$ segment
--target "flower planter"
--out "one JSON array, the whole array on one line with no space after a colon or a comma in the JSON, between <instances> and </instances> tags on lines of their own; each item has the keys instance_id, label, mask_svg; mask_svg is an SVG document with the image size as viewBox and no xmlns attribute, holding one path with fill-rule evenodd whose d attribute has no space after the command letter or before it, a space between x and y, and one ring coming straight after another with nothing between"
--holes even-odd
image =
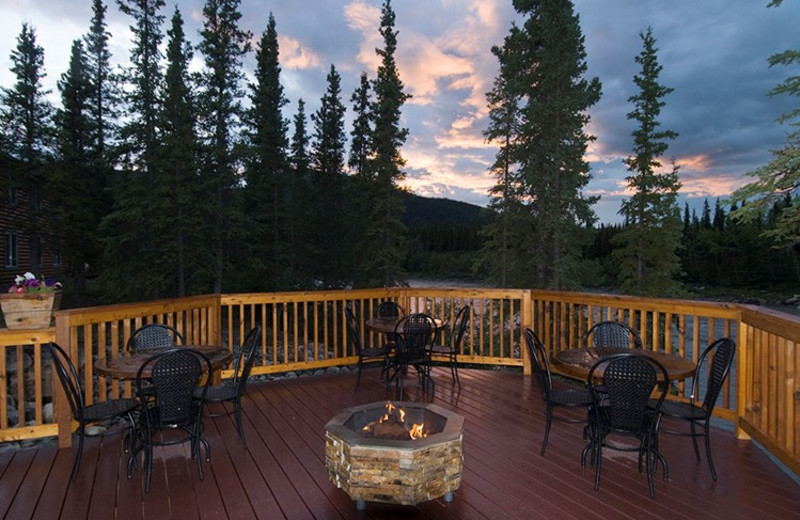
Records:
<instances>
[{"instance_id":1,"label":"flower planter","mask_svg":"<svg viewBox=\"0 0 800 520\"><path fill-rule=\"evenodd\" d=\"M0 294L0 304L7 329L41 329L50 327L54 311L60 307L62 292L60 291L21 294L9 293Z\"/></svg>"}]
</instances>

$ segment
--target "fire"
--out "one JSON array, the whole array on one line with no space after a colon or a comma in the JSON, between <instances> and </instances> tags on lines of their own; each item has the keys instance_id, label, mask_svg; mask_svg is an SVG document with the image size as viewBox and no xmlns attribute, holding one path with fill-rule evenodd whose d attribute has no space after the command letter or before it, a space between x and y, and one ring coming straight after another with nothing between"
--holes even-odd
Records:
<instances>
[{"instance_id":1,"label":"fire","mask_svg":"<svg viewBox=\"0 0 800 520\"><path fill-rule=\"evenodd\" d=\"M399 439L405 438L416 439L424 438L428 435L424 430L424 423L408 426L406 423L406 412L401 408L397 408L392 402L387 402L385 406L385 412L380 418L365 425L362 430L366 436L371 437Z\"/></svg>"}]
</instances>

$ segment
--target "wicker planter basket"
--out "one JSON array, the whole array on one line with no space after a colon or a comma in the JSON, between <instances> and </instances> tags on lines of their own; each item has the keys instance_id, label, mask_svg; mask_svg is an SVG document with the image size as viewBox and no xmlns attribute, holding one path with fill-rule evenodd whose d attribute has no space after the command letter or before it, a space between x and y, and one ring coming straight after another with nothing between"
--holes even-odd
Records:
<instances>
[{"instance_id":1,"label":"wicker planter basket","mask_svg":"<svg viewBox=\"0 0 800 520\"><path fill-rule=\"evenodd\" d=\"M0 294L0 304L7 329L41 329L50 327L53 316L53 311L58 310L60 306L62 291L58 290L48 293L40 293L18 294L10 293Z\"/></svg>"}]
</instances>

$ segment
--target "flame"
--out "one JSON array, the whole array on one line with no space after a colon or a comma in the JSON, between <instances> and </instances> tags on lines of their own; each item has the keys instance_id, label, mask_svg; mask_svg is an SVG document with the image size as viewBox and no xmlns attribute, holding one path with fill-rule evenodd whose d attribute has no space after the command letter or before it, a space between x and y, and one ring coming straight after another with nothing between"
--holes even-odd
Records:
<instances>
[{"instance_id":1,"label":"flame","mask_svg":"<svg viewBox=\"0 0 800 520\"><path fill-rule=\"evenodd\" d=\"M414 424L409 430L409 434L411 439L418 439L428 436L423 432L424 423L420 424Z\"/></svg>"},{"instance_id":2,"label":"flame","mask_svg":"<svg viewBox=\"0 0 800 520\"><path fill-rule=\"evenodd\" d=\"M380 424L391 421L407 429L410 439L419 439L428 436L424 431L424 423L418 424L413 424L409 428L405 421L406 417L406 411L401 408L397 408L393 403L387 402L385 406L385 413L378 419L362 427L362 431L368 432L372 433L376 424Z\"/></svg>"}]
</instances>

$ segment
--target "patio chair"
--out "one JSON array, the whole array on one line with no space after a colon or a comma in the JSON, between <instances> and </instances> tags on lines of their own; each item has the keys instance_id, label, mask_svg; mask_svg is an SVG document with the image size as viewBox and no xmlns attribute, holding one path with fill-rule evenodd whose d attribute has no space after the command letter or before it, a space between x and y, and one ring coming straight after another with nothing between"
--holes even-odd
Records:
<instances>
[{"instance_id":1,"label":"patio chair","mask_svg":"<svg viewBox=\"0 0 800 520\"><path fill-rule=\"evenodd\" d=\"M544 456L548 442L549 434L554 413L554 409L558 407L575 408L586 408L587 412L593 400L588 389L576 386L570 387L554 387L547 354L544 346L536 334L529 328L525 328L524 334L529 355L532 362L534 374L539 386L546 405L546 426L540 454ZM586 418L576 420L565 417L556 417L564 422L577 423L586 423Z\"/></svg>"},{"instance_id":2,"label":"patio chair","mask_svg":"<svg viewBox=\"0 0 800 520\"><path fill-rule=\"evenodd\" d=\"M380 318L399 318L405 315L405 311L403 309L397 302L390 300L386 300L379 304L376 310L376 316ZM386 346L393 347L397 344L397 336L393 333L385 333L387 344Z\"/></svg>"},{"instance_id":3,"label":"patio chair","mask_svg":"<svg viewBox=\"0 0 800 520\"><path fill-rule=\"evenodd\" d=\"M450 368L452 377L454 382L460 389L460 381L458 375L457 357L458 353L461 349L463 338L469 324L471 310L469 305L464 305L459 311L453 324L450 335L450 341L449 345L440 345L435 342L429 349L429 357L436 356L440 356L445 357Z\"/></svg>"},{"instance_id":4,"label":"patio chair","mask_svg":"<svg viewBox=\"0 0 800 520\"><path fill-rule=\"evenodd\" d=\"M139 396L142 401L142 411L139 418L136 438L139 443L129 459L128 466L128 478L130 478L139 451L144 451L145 469L145 492L149 491L152 471L153 448L157 445L172 445L189 441L191 445L191 455L196 461L199 478L203 479L202 462L200 456L200 445L204 445L206 452L206 459L210 461L210 448L207 442L201 435L201 419L202 403L211 379L212 367L208 358L202 353L189 348L178 348L158 353L148 359L139 369L135 383L137 390L141 390L145 385L150 391L144 393L140 392ZM177 438L172 435L165 437L157 437L160 432L180 430L183 435ZM195 398L195 390L203 379L199 400ZM142 375L149 369L150 373L149 379Z\"/></svg>"},{"instance_id":5,"label":"patio chair","mask_svg":"<svg viewBox=\"0 0 800 520\"><path fill-rule=\"evenodd\" d=\"M243 426L241 401L246 389L247 383L255 357L255 353L261 338L261 328L257 326L250 330L246 336L235 357L233 366L234 376L217 386L208 386L205 397L205 404L232 402L236 429L243 446L247 448ZM227 413L207 413L205 417L219 417ZM195 391L195 397L199 399L203 389L198 387Z\"/></svg>"},{"instance_id":6,"label":"patio chair","mask_svg":"<svg viewBox=\"0 0 800 520\"><path fill-rule=\"evenodd\" d=\"M592 347L601 356L610 354L619 353L632 349L642 350L643 346L642 340L637 332L625 323L614 321L603 321L595 324L585 334L583 343L585 347Z\"/></svg>"},{"instance_id":7,"label":"patio chair","mask_svg":"<svg viewBox=\"0 0 800 520\"><path fill-rule=\"evenodd\" d=\"M128 351L170 349L184 344L184 336L175 328L166 324L155 323L145 325L137 329L129 338L126 347Z\"/></svg>"},{"instance_id":8,"label":"patio chair","mask_svg":"<svg viewBox=\"0 0 800 520\"><path fill-rule=\"evenodd\" d=\"M697 440L698 436L704 436L706 456L713 480L717 481L717 473L713 462L711 450L711 436L710 421L715 406L725 381L729 374L733 363L736 348L734 340L727 338L721 338L710 345L703 351L697 363L689 402L667 400L661 406L660 411L662 415L682 419L690 422L691 433L683 433L670 431L665 433L674 433L691 436L697 461L701 460ZM699 393L705 378L705 389L701 402ZM697 426L703 427L703 432L697 433Z\"/></svg>"},{"instance_id":9,"label":"patio chair","mask_svg":"<svg viewBox=\"0 0 800 520\"><path fill-rule=\"evenodd\" d=\"M73 417L77 422L78 445L72 468L71 479L74 483L76 479L81 460L86 432L86 425L122 417L126 417L129 424L128 442L133 443L134 422L133 413L138 406L138 400L131 398L112 399L88 405L85 404L84 395L81 389L78 372L66 352L56 343L51 342L45 345L51 355L54 367L69 402Z\"/></svg>"},{"instance_id":10,"label":"patio chair","mask_svg":"<svg viewBox=\"0 0 800 520\"><path fill-rule=\"evenodd\" d=\"M390 346L370 347L365 347L361 339L356 319L349 307L344 309L348 331L348 338L358 357L356 388L360 385L361 374L363 369L369 365L381 364L381 374L382 378L386 377L389 366L389 354L391 350Z\"/></svg>"},{"instance_id":11,"label":"patio chair","mask_svg":"<svg viewBox=\"0 0 800 520\"><path fill-rule=\"evenodd\" d=\"M396 384L399 388L399 400L403 398L405 374L409 366L413 366L416 371L424 392L430 379L430 359L429 350L433 342L433 337L436 330L436 325L432 317L423 313L416 313L405 316L395 327L395 333L399 339L393 360L394 377L397 377Z\"/></svg>"},{"instance_id":12,"label":"patio chair","mask_svg":"<svg viewBox=\"0 0 800 520\"><path fill-rule=\"evenodd\" d=\"M589 416L589 424L585 430L589 439L581 454L581 463L584 468L586 454L591 453L595 469L595 490L599 489L603 449L608 448L623 451L638 451L638 466L641 473L643 456L645 460L650 498L654 498L653 474L655 461L661 461L664 480L668 479L668 467L666 461L658 451L656 439L660 409L669 386L667 373L662 364L651 358L634 352L612 355L599 360L590 370L588 383L593 402ZM639 444L632 446L608 441L620 436L635 438ZM657 398L654 402L649 400L657 384ZM602 391L598 391L596 381L602 377ZM595 374L601 365L604 369L602 376Z\"/></svg>"}]
</instances>

